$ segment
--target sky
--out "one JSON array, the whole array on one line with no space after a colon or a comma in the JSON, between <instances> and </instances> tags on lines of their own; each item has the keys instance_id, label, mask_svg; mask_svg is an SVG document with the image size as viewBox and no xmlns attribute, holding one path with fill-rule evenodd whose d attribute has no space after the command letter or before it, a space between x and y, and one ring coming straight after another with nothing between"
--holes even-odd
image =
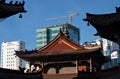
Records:
<instances>
[{"instance_id":1,"label":"sky","mask_svg":"<svg viewBox=\"0 0 120 79\"><path fill-rule=\"evenodd\" d=\"M3 42L7 42L16 41L20 40L25 42L26 44L26 49L31 50L36 48L36 30L42 27L46 27L51 25L67 23L69 22L69 17L54 19L56 20L50 20L48 21L45 19L52 18L63 16L68 16L69 13L79 13L79 16L74 15L72 18L73 20L72 24L80 29L80 43L83 43L87 41L91 41L93 40L100 39L100 37L98 36L94 36L94 35L96 32L95 27L94 29L92 25L88 26L87 27L87 22L86 22L82 20L86 18L86 13L99 14L115 13L115 7L119 7L120 5L120 0L25 0L25 10L27 10L27 13L23 13L22 16L23 16L20 20L19 15L19 14L14 15L0 22L0 44ZM10 0L6 0L6 2L12 1ZM13 0L13 2L14 2L18 0ZM17 1L22 1L23 0L19 0Z\"/></svg>"}]
</instances>

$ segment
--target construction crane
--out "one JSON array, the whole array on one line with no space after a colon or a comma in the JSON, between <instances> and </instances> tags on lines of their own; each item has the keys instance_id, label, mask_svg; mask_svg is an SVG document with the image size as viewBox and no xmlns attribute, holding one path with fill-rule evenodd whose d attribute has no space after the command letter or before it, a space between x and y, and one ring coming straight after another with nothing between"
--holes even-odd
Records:
<instances>
[{"instance_id":1,"label":"construction crane","mask_svg":"<svg viewBox=\"0 0 120 79\"><path fill-rule=\"evenodd\" d=\"M79 13L73 13L69 12L69 14L64 16L60 16L51 18L47 18L46 21L53 20L60 19L64 18L69 17L69 23L72 24L72 16L76 15L79 16Z\"/></svg>"}]
</instances>

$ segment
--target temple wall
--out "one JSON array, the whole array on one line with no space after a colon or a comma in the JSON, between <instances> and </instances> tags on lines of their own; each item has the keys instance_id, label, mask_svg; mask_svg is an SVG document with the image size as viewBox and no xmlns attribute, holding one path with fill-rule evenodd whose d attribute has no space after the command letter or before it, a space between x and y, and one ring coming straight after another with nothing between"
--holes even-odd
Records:
<instances>
[{"instance_id":1,"label":"temple wall","mask_svg":"<svg viewBox=\"0 0 120 79\"><path fill-rule=\"evenodd\" d=\"M120 68L118 67L116 67L110 70L104 71L99 73L99 77L100 75L99 79L119 79L120 77Z\"/></svg>"},{"instance_id":2,"label":"temple wall","mask_svg":"<svg viewBox=\"0 0 120 79\"><path fill-rule=\"evenodd\" d=\"M42 79L42 77L41 73L24 73L20 71L14 70L4 69L0 68L0 79Z\"/></svg>"},{"instance_id":3,"label":"temple wall","mask_svg":"<svg viewBox=\"0 0 120 79\"><path fill-rule=\"evenodd\" d=\"M64 67L60 68L60 70L58 71L63 72L60 74L43 74L44 79L82 79L80 78L85 79L119 79L120 77L120 68L119 66L117 67L106 70L103 70L99 72L86 72L82 71L78 72L78 76L77 73L68 73L67 70L70 72L70 71L73 72L74 72L74 68L76 67ZM0 68L0 79L42 79L41 73L31 73L27 74L26 72L26 74L22 72L14 70L4 69ZM50 70L51 72L54 71L54 73L56 72L54 68L52 69L53 68L49 68L52 70ZM60 67L58 66L57 66L58 68ZM64 75L63 73L64 72ZM77 76L79 77L76 77Z\"/></svg>"},{"instance_id":4,"label":"temple wall","mask_svg":"<svg viewBox=\"0 0 120 79\"><path fill-rule=\"evenodd\" d=\"M56 69L54 68L50 68L47 73L48 74L56 74Z\"/></svg>"},{"instance_id":5,"label":"temple wall","mask_svg":"<svg viewBox=\"0 0 120 79\"><path fill-rule=\"evenodd\" d=\"M43 70L44 74L62 74L75 73L77 72L76 67L77 66L73 63L53 63L51 64L47 64L44 68L44 72Z\"/></svg>"},{"instance_id":6,"label":"temple wall","mask_svg":"<svg viewBox=\"0 0 120 79\"><path fill-rule=\"evenodd\" d=\"M55 75L44 74L43 77L45 79L72 79L78 75L76 74L55 74L57 75L53 74Z\"/></svg>"},{"instance_id":7,"label":"temple wall","mask_svg":"<svg viewBox=\"0 0 120 79\"><path fill-rule=\"evenodd\" d=\"M46 74L63 74L72 73L76 73L77 71L76 72L76 67L64 67L60 68L49 68L46 72Z\"/></svg>"},{"instance_id":8,"label":"temple wall","mask_svg":"<svg viewBox=\"0 0 120 79\"><path fill-rule=\"evenodd\" d=\"M64 74L71 73L76 73L77 71L76 72L76 67L64 67L60 69L60 74Z\"/></svg>"},{"instance_id":9,"label":"temple wall","mask_svg":"<svg viewBox=\"0 0 120 79\"><path fill-rule=\"evenodd\" d=\"M116 68L112 68L107 70L103 70L99 72L78 72L78 76L73 79L82 79L80 78L85 79L119 79L120 77L120 68L118 67L114 67Z\"/></svg>"}]
</instances>

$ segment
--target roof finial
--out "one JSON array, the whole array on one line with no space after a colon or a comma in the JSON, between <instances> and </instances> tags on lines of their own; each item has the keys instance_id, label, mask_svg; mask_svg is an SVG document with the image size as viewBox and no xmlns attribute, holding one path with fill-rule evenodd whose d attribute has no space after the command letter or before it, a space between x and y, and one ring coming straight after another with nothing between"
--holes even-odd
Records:
<instances>
[{"instance_id":1,"label":"roof finial","mask_svg":"<svg viewBox=\"0 0 120 79\"><path fill-rule=\"evenodd\" d=\"M69 35L66 24L64 26L64 35L65 37L69 38Z\"/></svg>"},{"instance_id":2,"label":"roof finial","mask_svg":"<svg viewBox=\"0 0 120 79\"><path fill-rule=\"evenodd\" d=\"M61 27L59 32L61 36L62 34L63 36L63 33Z\"/></svg>"},{"instance_id":3,"label":"roof finial","mask_svg":"<svg viewBox=\"0 0 120 79\"><path fill-rule=\"evenodd\" d=\"M116 13L120 13L120 7L115 7L116 9Z\"/></svg>"}]
</instances>

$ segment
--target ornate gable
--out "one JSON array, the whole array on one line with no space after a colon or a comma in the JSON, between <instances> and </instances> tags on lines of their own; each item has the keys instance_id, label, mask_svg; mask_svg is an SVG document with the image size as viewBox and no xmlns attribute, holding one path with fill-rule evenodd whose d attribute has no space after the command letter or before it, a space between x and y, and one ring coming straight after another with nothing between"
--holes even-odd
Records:
<instances>
[{"instance_id":1,"label":"ornate gable","mask_svg":"<svg viewBox=\"0 0 120 79\"><path fill-rule=\"evenodd\" d=\"M81 50L79 49L84 49L84 47L76 43L71 40L70 39L69 37L60 30L60 31L56 37L50 42L46 45L38 50L40 52L54 52L59 51L72 50L79 50L77 49Z\"/></svg>"}]
</instances>

